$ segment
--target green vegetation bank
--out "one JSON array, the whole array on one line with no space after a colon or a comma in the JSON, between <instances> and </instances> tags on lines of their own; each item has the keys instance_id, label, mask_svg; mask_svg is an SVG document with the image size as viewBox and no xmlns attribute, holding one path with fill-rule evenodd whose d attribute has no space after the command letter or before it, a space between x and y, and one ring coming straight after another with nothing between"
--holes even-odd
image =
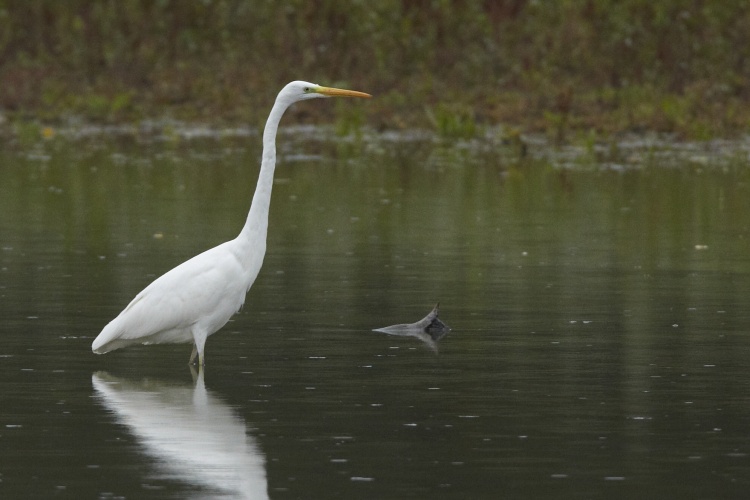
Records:
<instances>
[{"instance_id":1,"label":"green vegetation bank","mask_svg":"<svg viewBox=\"0 0 750 500\"><path fill-rule=\"evenodd\" d=\"M290 79L303 79L367 91L378 97L364 106L300 107L297 118L315 120L309 113L332 113L352 127L365 122L381 128L430 127L446 135L472 135L486 126L501 125L523 132L542 131L561 138L573 130L606 135L642 131L670 132L692 140L745 134L750 124L750 2L742 0L563 0L559 1L521 0L354 0L350 1L132 0L0 0L0 120L3 128L24 120L54 125L72 118L96 122L128 122L163 117L220 124L241 123L262 124L276 91Z\"/></svg>"}]
</instances>

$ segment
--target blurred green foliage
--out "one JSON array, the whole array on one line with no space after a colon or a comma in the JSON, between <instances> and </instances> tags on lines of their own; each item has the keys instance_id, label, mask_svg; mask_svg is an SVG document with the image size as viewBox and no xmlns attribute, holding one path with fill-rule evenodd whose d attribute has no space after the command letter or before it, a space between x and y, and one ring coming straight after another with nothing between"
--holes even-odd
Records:
<instances>
[{"instance_id":1,"label":"blurred green foliage","mask_svg":"<svg viewBox=\"0 0 750 500\"><path fill-rule=\"evenodd\" d=\"M459 122L459 135L467 134L466 108L476 123L505 123L531 130L544 130L561 139L566 129L593 129L603 132L649 129L699 137L744 132L749 125L750 61L745 51L750 44L750 3L744 0L661 0L600 0L545 2L530 0L465 1L453 0L316 1L231 0L175 1L0 0L0 109L10 114L57 117L72 113L91 119L112 121L164 114L186 119L262 122L272 97L287 80L304 79L328 84L338 81L381 97L367 104L368 122L381 127L432 127L455 135L451 122ZM351 116L346 118L341 130L351 126Z\"/></svg>"}]
</instances>

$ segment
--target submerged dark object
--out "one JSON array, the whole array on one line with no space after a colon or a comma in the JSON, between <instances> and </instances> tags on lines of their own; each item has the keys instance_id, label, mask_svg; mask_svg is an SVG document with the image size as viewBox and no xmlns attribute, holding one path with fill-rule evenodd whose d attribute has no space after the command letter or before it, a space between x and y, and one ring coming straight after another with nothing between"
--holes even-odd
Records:
<instances>
[{"instance_id":1,"label":"submerged dark object","mask_svg":"<svg viewBox=\"0 0 750 500\"><path fill-rule=\"evenodd\" d=\"M398 324L373 330L393 335L410 336L415 336L426 342L438 340L452 330L438 318L439 306L439 302L429 314L417 322L409 324Z\"/></svg>"}]
</instances>

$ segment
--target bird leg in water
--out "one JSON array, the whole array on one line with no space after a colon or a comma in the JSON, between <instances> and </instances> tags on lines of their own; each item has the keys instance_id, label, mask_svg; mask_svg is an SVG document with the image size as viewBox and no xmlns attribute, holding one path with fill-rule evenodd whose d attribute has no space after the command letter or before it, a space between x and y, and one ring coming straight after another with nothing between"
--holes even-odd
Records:
<instances>
[{"instance_id":1,"label":"bird leg in water","mask_svg":"<svg viewBox=\"0 0 750 500\"><path fill-rule=\"evenodd\" d=\"M193 383L196 384L200 381L199 380L203 378L203 367L197 366L192 364L188 366L190 371Z\"/></svg>"},{"instance_id":2,"label":"bird leg in water","mask_svg":"<svg viewBox=\"0 0 750 500\"><path fill-rule=\"evenodd\" d=\"M200 329L197 329L192 331L194 342L193 349L189 360L189 364L196 364L200 366L205 366L204 350L206 339L206 337ZM197 364L196 361L196 356L197 358Z\"/></svg>"},{"instance_id":3,"label":"bird leg in water","mask_svg":"<svg viewBox=\"0 0 750 500\"><path fill-rule=\"evenodd\" d=\"M194 343L193 345L193 349L189 360L189 365L196 365L196 359L198 356L198 351L197 347Z\"/></svg>"}]
</instances>

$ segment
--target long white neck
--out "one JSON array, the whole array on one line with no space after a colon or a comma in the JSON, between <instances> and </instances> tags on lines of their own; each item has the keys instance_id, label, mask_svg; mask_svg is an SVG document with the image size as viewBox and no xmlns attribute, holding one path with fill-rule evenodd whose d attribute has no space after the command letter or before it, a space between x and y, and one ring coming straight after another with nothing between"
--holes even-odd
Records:
<instances>
[{"instance_id":1,"label":"long white neck","mask_svg":"<svg viewBox=\"0 0 750 500\"><path fill-rule=\"evenodd\" d=\"M260 171L257 185L245 225L237 239L259 245L261 241L264 249L267 234L268 218L276 159L276 151L275 140L280 120L290 103L277 99L267 120L263 135L263 151Z\"/></svg>"}]
</instances>

